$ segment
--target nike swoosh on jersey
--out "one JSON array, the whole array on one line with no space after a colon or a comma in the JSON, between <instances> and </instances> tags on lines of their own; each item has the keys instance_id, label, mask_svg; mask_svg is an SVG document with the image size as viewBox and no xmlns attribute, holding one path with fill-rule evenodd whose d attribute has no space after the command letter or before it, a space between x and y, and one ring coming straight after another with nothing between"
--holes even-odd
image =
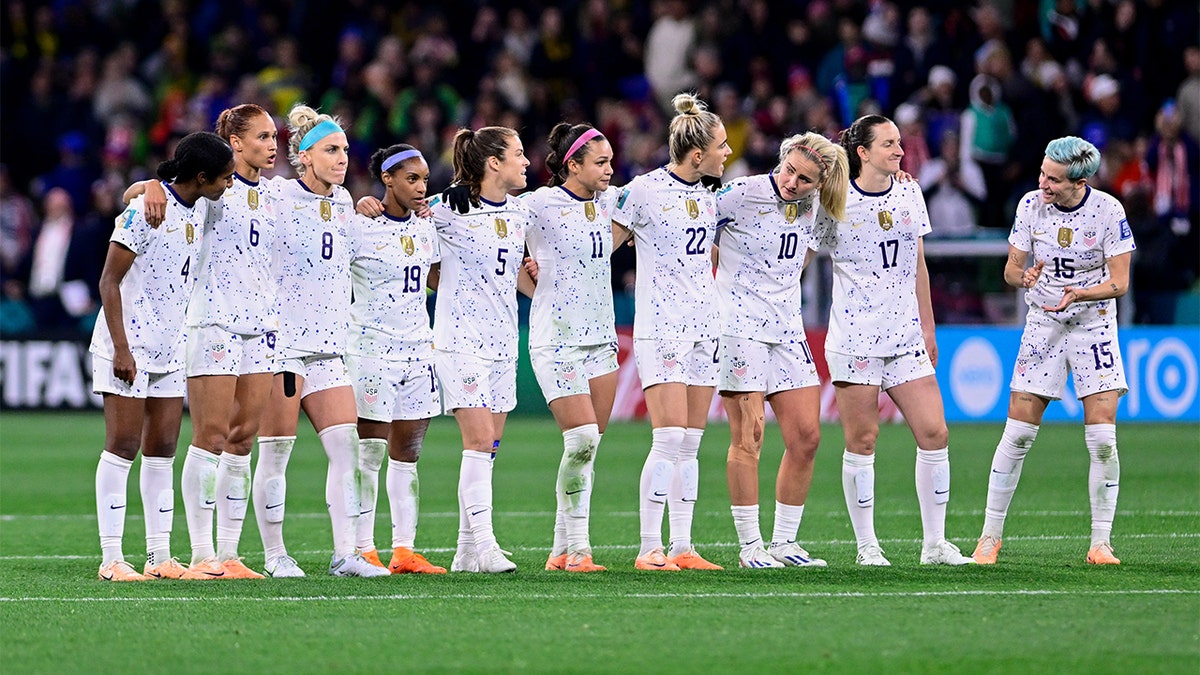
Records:
<instances>
[{"instance_id":1,"label":"nike swoosh on jersey","mask_svg":"<svg viewBox=\"0 0 1200 675\"><path fill-rule=\"evenodd\" d=\"M294 210L302 210L304 209L308 206L304 204L294 204L293 206Z\"/></svg>"},{"instance_id":2,"label":"nike swoosh on jersey","mask_svg":"<svg viewBox=\"0 0 1200 675\"><path fill-rule=\"evenodd\" d=\"M486 223L468 223L468 227L471 229L476 229L484 226L488 224Z\"/></svg>"},{"instance_id":3,"label":"nike swoosh on jersey","mask_svg":"<svg viewBox=\"0 0 1200 675\"><path fill-rule=\"evenodd\" d=\"M562 209L560 213L561 216L568 216L572 214L573 210L571 209Z\"/></svg>"},{"instance_id":4,"label":"nike swoosh on jersey","mask_svg":"<svg viewBox=\"0 0 1200 675\"><path fill-rule=\"evenodd\" d=\"M1036 231L1036 230L1033 232L1034 236L1041 236L1046 234L1046 232L1044 231Z\"/></svg>"},{"instance_id":5,"label":"nike swoosh on jersey","mask_svg":"<svg viewBox=\"0 0 1200 675\"><path fill-rule=\"evenodd\" d=\"M662 212L666 212L674 209L676 207L673 205L665 205L661 208Z\"/></svg>"},{"instance_id":6,"label":"nike swoosh on jersey","mask_svg":"<svg viewBox=\"0 0 1200 675\"><path fill-rule=\"evenodd\" d=\"M765 215L770 214L775 212L775 210L773 209L770 209L766 210L758 210L758 215Z\"/></svg>"},{"instance_id":7,"label":"nike swoosh on jersey","mask_svg":"<svg viewBox=\"0 0 1200 675\"><path fill-rule=\"evenodd\" d=\"M385 244L380 244L375 246L375 250L378 251L385 249L388 245L387 243L383 243Z\"/></svg>"}]
</instances>

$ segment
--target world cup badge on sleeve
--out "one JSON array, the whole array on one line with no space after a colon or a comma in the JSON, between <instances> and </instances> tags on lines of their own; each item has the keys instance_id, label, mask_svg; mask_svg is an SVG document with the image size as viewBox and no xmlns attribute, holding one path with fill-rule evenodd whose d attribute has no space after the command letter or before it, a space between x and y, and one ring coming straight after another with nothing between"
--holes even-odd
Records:
<instances>
[{"instance_id":1,"label":"world cup badge on sleeve","mask_svg":"<svg viewBox=\"0 0 1200 675\"><path fill-rule=\"evenodd\" d=\"M584 206L585 214L586 217L589 222L594 222L596 215L596 211L594 202L586 202Z\"/></svg>"},{"instance_id":2,"label":"world cup badge on sleeve","mask_svg":"<svg viewBox=\"0 0 1200 675\"><path fill-rule=\"evenodd\" d=\"M406 255L412 256L415 251L415 245L413 239L410 235L402 235L401 240L402 247Z\"/></svg>"},{"instance_id":3,"label":"world cup badge on sleeve","mask_svg":"<svg viewBox=\"0 0 1200 675\"><path fill-rule=\"evenodd\" d=\"M332 206L330 202L324 201L319 201L320 206L319 207L320 217L325 221L330 221L332 217Z\"/></svg>"},{"instance_id":4,"label":"world cup badge on sleeve","mask_svg":"<svg viewBox=\"0 0 1200 675\"><path fill-rule=\"evenodd\" d=\"M1066 248L1070 246L1073 240L1073 229L1068 227L1060 227L1057 233L1057 242L1062 248Z\"/></svg>"},{"instance_id":5,"label":"world cup badge on sleeve","mask_svg":"<svg viewBox=\"0 0 1200 675\"><path fill-rule=\"evenodd\" d=\"M507 223L503 218L497 217L494 222L495 230L498 237L505 238L508 232Z\"/></svg>"},{"instance_id":6,"label":"world cup badge on sleeve","mask_svg":"<svg viewBox=\"0 0 1200 675\"><path fill-rule=\"evenodd\" d=\"M699 214L699 206L696 200L689 198L686 203L686 209L689 216L693 219L698 218Z\"/></svg>"},{"instance_id":7,"label":"world cup badge on sleeve","mask_svg":"<svg viewBox=\"0 0 1200 675\"><path fill-rule=\"evenodd\" d=\"M881 228L885 231L889 231L893 226L893 217L891 211L878 211L878 221Z\"/></svg>"},{"instance_id":8,"label":"world cup badge on sleeve","mask_svg":"<svg viewBox=\"0 0 1200 675\"><path fill-rule=\"evenodd\" d=\"M785 218L787 223L793 223L799 215L799 206L795 203L787 203L785 207Z\"/></svg>"},{"instance_id":9,"label":"world cup badge on sleeve","mask_svg":"<svg viewBox=\"0 0 1200 675\"><path fill-rule=\"evenodd\" d=\"M195 232L194 225L190 222L186 224L185 230L185 234L186 240L188 244L193 244L195 236Z\"/></svg>"},{"instance_id":10,"label":"world cup badge on sleeve","mask_svg":"<svg viewBox=\"0 0 1200 675\"><path fill-rule=\"evenodd\" d=\"M259 194L257 189L250 189L247 194L247 199L248 205L251 210L257 210L259 206Z\"/></svg>"}]
</instances>

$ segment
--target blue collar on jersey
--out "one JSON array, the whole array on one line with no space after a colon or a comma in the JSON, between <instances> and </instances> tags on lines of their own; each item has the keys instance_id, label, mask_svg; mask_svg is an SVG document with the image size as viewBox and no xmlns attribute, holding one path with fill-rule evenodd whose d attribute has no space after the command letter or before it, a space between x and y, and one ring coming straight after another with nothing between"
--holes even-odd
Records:
<instances>
[{"instance_id":1,"label":"blue collar on jersey","mask_svg":"<svg viewBox=\"0 0 1200 675\"><path fill-rule=\"evenodd\" d=\"M870 192L862 189L853 178L850 182L854 189L865 196L872 197L877 197L885 195L889 193L891 189L895 186L896 182L894 177L892 177L888 188L879 192Z\"/></svg>"},{"instance_id":2,"label":"blue collar on jersey","mask_svg":"<svg viewBox=\"0 0 1200 675\"><path fill-rule=\"evenodd\" d=\"M504 201L498 202L493 202L481 197L480 196L480 201L484 204L497 207L504 206L507 202L507 196Z\"/></svg>"},{"instance_id":3,"label":"blue collar on jersey","mask_svg":"<svg viewBox=\"0 0 1200 675\"><path fill-rule=\"evenodd\" d=\"M593 201L595 197L589 198L582 197L574 193L563 185L559 185L558 187L573 199L577 201L584 202Z\"/></svg>"},{"instance_id":4,"label":"blue collar on jersey","mask_svg":"<svg viewBox=\"0 0 1200 675\"><path fill-rule=\"evenodd\" d=\"M413 214L411 210L408 216L400 217L391 215L385 211L382 215L388 220L399 223L408 222L411 218Z\"/></svg>"},{"instance_id":5,"label":"blue collar on jersey","mask_svg":"<svg viewBox=\"0 0 1200 675\"><path fill-rule=\"evenodd\" d=\"M682 183L689 186L694 186L700 183L699 179L693 182L689 182L683 179L672 171L667 170L665 166L662 168L667 172L669 176Z\"/></svg>"},{"instance_id":6,"label":"blue collar on jersey","mask_svg":"<svg viewBox=\"0 0 1200 675\"><path fill-rule=\"evenodd\" d=\"M1085 185L1085 194L1079 203L1073 207L1069 208L1064 208L1057 204L1053 204L1054 208L1063 213L1070 213L1078 210L1085 205L1091 193L1091 189L1090 185Z\"/></svg>"},{"instance_id":7,"label":"blue collar on jersey","mask_svg":"<svg viewBox=\"0 0 1200 675\"><path fill-rule=\"evenodd\" d=\"M174 189L170 183L163 181L162 183L166 190L169 191L176 201L187 208L191 208L195 206L195 202L189 203L180 197L180 196Z\"/></svg>"},{"instance_id":8,"label":"blue collar on jersey","mask_svg":"<svg viewBox=\"0 0 1200 675\"><path fill-rule=\"evenodd\" d=\"M235 171L233 174L234 178L247 185L251 187L257 187L260 181L250 181Z\"/></svg>"}]
</instances>

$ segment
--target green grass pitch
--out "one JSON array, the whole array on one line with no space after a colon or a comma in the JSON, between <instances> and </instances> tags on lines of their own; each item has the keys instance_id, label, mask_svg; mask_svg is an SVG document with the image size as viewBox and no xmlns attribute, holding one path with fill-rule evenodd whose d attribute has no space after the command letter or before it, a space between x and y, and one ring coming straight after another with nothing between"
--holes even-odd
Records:
<instances>
[{"instance_id":1,"label":"green grass pitch","mask_svg":"<svg viewBox=\"0 0 1200 675\"><path fill-rule=\"evenodd\" d=\"M310 576L300 580L107 584L96 579L99 551L94 512L94 471L104 435L98 414L5 414L0 419L0 661L3 672L390 672L394 671L725 672L1197 672L1200 655L1200 426L1123 424L1118 430L1123 472L1121 499L1113 539L1122 566L1098 568L1084 564L1090 535L1082 426L1045 426L1028 459L1010 515L999 566L925 569L918 565L920 525L913 485L913 443L904 426L884 427L877 460L876 527L893 568L858 568L840 483L841 429L826 426L800 537L811 552L830 561L828 569L739 570L723 469L728 428L712 424L701 448L701 489L693 536L701 553L727 567L724 572L651 573L632 570L638 539L637 480L651 437L647 423L613 424L598 456L592 523L596 560L611 571L586 576L543 571L553 523L553 484L562 440L549 418L512 418L495 468L495 531L520 567L511 575L396 576L372 581L326 577L331 537L323 497L325 458L310 427L302 430L289 470L287 545ZM417 546L435 563L449 566L457 530L456 489L460 449L452 419L433 423L421 463L421 517ZM979 532L990 459L1000 432L998 425L954 425L951 429L953 492L947 523L948 536L969 553ZM140 569L144 543L136 465L131 473L124 554ZM768 433L762 468L762 529L770 535L774 474L781 448L773 426ZM242 536L242 552L251 568L262 569L261 543L251 515ZM182 508L177 508L172 552L185 561L190 557ZM381 497L375 537L386 558L391 539L385 497Z\"/></svg>"}]
</instances>

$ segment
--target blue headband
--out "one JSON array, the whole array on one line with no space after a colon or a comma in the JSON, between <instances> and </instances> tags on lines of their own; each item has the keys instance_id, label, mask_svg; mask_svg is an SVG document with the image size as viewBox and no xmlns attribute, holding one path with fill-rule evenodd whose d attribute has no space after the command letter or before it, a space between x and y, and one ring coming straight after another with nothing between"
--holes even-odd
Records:
<instances>
[{"instance_id":1,"label":"blue headband","mask_svg":"<svg viewBox=\"0 0 1200 675\"><path fill-rule=\"evenodd\" d=\"M336 133L343 132L343 129L335 122L330 119L326 119L317 124L304 135L301 140L298 149L301 151L306 151L314 145L321 139L329 135Z\"/></svg>"},{"instance_id":2,"label":"blue headband","mask_svg":"<svg viewBox=\"0 0 1200 675\"><path fill-rule=\"evenodd\" d=\"M410 149L398 153L385 159L381 166L381 172L387 172L399 164L409 159L422 157L422 153L418 150L414 149Z\"/></svg>"}]
</instances>

